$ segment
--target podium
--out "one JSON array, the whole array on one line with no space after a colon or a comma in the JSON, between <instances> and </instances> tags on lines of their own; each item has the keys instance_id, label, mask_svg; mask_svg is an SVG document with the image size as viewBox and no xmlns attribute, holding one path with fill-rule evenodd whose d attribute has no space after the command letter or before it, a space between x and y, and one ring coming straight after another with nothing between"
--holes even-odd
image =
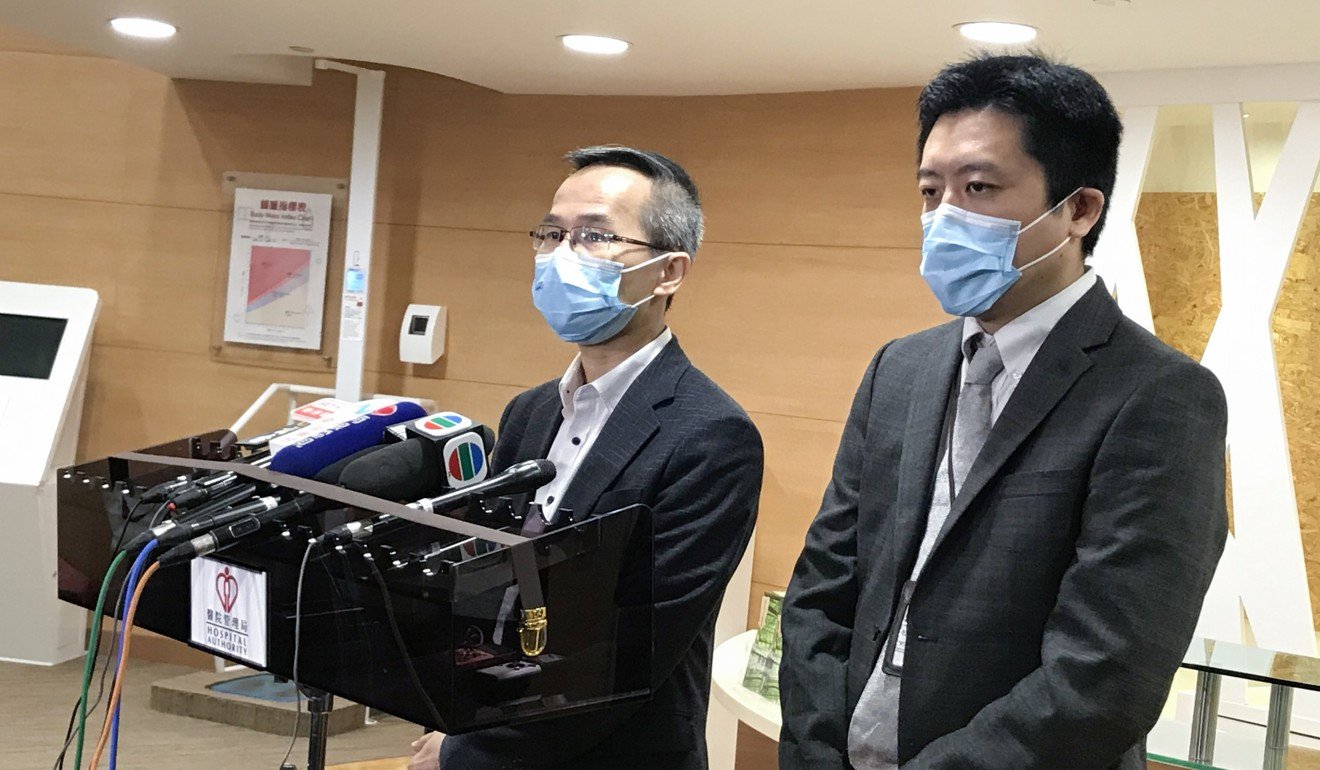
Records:
<instances>
[{"instance_id":1,"label":"podium","mask_svg":"<svg viewBox=\"0 0 1320 770\"><path fill-rule=\"evenodd\" d=\"M160 568L146 587L137 610L136 625L279 676L294 676L295 629L299 616L297 682L448 734L589 711L647 697L652 691L652 518L646 506L632 506L526 538L520 536L516 507L502 500L474 503L458 518L411 512L426 522L394 520L360 542L307 551L308 541L341 522L402 508L381 500L367 509L352 506L272 525L203 561ZM221 430L64 469L58 477L59 597L91 609L117 544L146 529L153 506L137 503L144 490L178 476L211 473L222 467L253 478L274 477L287 489L330 493L324 485L238 463ZM544 597L544 648L530 650L519 626L518 597ZM248 598L261 612L241 617ZM298 614L299 571L305 556Z\"/></svg>"}]
</instances>

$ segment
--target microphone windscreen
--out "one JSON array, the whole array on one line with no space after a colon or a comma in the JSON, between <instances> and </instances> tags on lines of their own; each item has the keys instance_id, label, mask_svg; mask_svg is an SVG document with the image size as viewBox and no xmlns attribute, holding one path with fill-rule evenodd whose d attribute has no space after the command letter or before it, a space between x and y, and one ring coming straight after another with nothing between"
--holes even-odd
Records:
<instances>
[{"instance_id":1,"label":"microphone windscreen","mask_svg":"<svg viewBox=\"0 0 1320 770\"><path fill-rule=\"evenodd\" d=\"M313 479L320 482L331 484L340 484L342 474L351 463L386 448L382 445L375 445L355 452L327 465L314 475Z\"/></svg>"},{"instance_id":2,"label":"microphone windscreen","mask_svg":"<svg viewBox=\"0 0 1320 770\"><path fill-rule=\"evenodd\" d=\"M444 480L438 448L434 442L415 439L389 445L348 465L340 476L339 483L349 489L385 499L410 501L439 494L444 491Z\"/></svg>"},{"instance_id":3,"label":"microphone windscreen","mask_svg":"<svg viewBox=\"0 0 1320 770\"><path fill-rule=\"evenodd\" d=\"M323 432L285 448L272 458L269 469L310 479L333 463L363 449L380 444L384 430L391 424L416 419L426 414L417 403L402 401L383 406L369 413L329 428Z\"/></svg>"}]
</instances>

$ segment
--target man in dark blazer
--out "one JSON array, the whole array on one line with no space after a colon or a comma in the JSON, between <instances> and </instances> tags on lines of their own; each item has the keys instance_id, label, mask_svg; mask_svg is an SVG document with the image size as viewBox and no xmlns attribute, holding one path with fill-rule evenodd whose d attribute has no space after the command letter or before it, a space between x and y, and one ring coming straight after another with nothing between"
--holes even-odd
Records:
<instances>
[{"instance_id":1,"label":"man in dark blazer","mask_svg":"<svg viewBox=\"0 0 1320 770\"><path fill-rule=\"evenodd\" d=\"M1121 123L1107 95L1089 74L1036 57L982 57L944 69L921 93L918 185L924 201L922 274L954 322L890 342L875 354L848 417L830 483L791 579L783 613L781 768L1051 769L1145 768L1144 738L1155 722L1191 635L1226 536L1224 444L1227 407L1215 376L1124 317L1106 288L1084 264L1099 234L1115 175Z\"/></svg>"},{"instance_id":2,"label":"man in dark blazer","mask_svg":"<svg viewBox=\"0 0 1320 770\"><path fill-rule=\"evenodd\" d=\"M645 702L517 726L488 729L442 739L432 733L415 743L412 767L434 770L437 744L441 770L518 768L699 770L706 767L705 724L709 697L714 626L723 592L745 550L754 525L763 470L760 434L741 408L690 362L665 323L665 310L684 279L701 239L702 222L697 189L680 166L659 154L621 147L594 147L569 153L574 172L560 187L549 213L531 236L537 255L532 299L559 337L577 344L579 352L564 376L516 396L503 413L491 466L495 472L527 459L548 458L556 463L557 478L535 494L544 517L530 516L527 527L545 526L571 508L576 519L642 503L653 511L654 537L653 695Z\"/></svg>"}]
</instances>

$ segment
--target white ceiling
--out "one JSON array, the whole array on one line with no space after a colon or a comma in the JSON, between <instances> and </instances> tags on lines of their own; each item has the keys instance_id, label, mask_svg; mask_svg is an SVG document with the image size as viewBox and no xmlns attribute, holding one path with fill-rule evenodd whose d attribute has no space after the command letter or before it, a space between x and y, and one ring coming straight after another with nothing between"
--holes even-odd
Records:
<instances>
[{"instance_id":1,"label":"white ceiling","mask_svg":"<svg viewBox=\"0 0 1320 770\"><path fill-rule=\"evenodd\" d=\"M921 84L944 63L962 57L970 49L951 27L962 20L1018 20L1041 28L1038 46L1095 72L1320 62L1320 2L1309 0L910 0L461 0L0 0L0 25L18 28L80 49L129 61L174 77L288 83L310 83L310 58L290 52L289 46L310 46L317 56L398 65L433 72L508 93L635 94L719 94L825 90ZM106 21L120 15L149 16L178 25L179 35L166 42L129 41L112 33ZM573 32L611 35L631 41L635 47L621 58L595 58L562 50L556 36Z\"/></svg>"}]
</instances>

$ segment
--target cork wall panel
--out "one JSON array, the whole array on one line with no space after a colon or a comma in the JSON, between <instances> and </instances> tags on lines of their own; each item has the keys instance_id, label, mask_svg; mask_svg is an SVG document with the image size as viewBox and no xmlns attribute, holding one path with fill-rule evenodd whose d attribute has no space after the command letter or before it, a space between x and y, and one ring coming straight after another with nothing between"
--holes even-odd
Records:
<instances>
[{"instance_id":1,"label":"cork wall panel","mask_svg":"<svg viewBox=\"0 0 1320 770\"><path fill-rule=\"evenodd\" d=\"M1272 320L1275 353L1313 611L1320 619L1320 415L1315 406L1320 400L1320 279L1320 196L1313 196L1299 231ZM1203 353L1220 308L1216 198L1213 193L1145 193L1140 201L1136 222L1157 336L1198 360Z\"/></svg>"}]
</instances>

